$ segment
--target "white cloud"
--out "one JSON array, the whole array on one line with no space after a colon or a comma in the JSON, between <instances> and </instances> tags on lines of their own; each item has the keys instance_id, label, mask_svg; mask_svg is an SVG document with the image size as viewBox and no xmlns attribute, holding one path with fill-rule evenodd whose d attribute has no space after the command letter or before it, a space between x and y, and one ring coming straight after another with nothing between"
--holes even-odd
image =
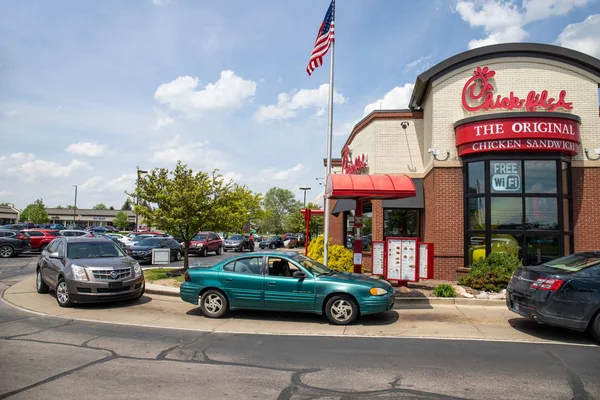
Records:
<instances>
[{"instance_id":1,"label":"white cloud","mask_svg":"<svg viewBox=\"0 0 600 400\"><path fill-rule=\"evenodd\" d=\"M583 22L571 24L566 27L557 38L556 44L576 50L590 55L597 58L600 58L600 14L595 14L587 17Z\"/></svg>"},{"instance_id":2,"label":"white cloud","mask_svg":"<svg viewBox=\"0 0 600 400\"><path fill-rule=\"evenodd\" d=\"M5 116L11 117L17 115L19 112L15 107L4 112Z\"/></svg>"},{"instance_id":3,"label":"white cloud","mask_svg":"<svg viewBox=\"0 0 600 400\"><path fill-rule=\"evenodd\" d=\"M430 54L426 56L423 56L411 62L406 64L406 70L409 70L416 67L417 66L422 65L420 66L426 65L425 70L429 65L428 60L432 59L431 58L431 54Z\"/></svg>"},{"instance_id":4,"label":"white cloud","mask_svg":"<svg viewBox=\"0 0 600 400\"><path fill-rule=\"evenodd\" d=\"M242 107L245 102L253 98L255 94L257 83L253 81L243 79L230 70L221 71L220 79L213 83L209 83L201 90L194 90L199 86L199 81L197 77L185 76L181 76L170 82L160 85L154 94L154 98L158 103L166 105L172 110L188 116L192 116L206 111L223 110L229 110Z\"/></svg>"},{"instance_id":5,"label":"white cloud","mask_svg":"<svg viewBox=\"0 0 600 400\"><path fill-rule=\"evenodd\" d=\"M292 178L296 174L301 172L305 170L304 164L299 163L298 164L288 169L280 169L273 167L265 168L259 172L259 176L260 180L265 181L286 181Z\"/></svg>"},{"instance_id":6,"label":"white cloud","mask_svg":"<svg viewBox=\"0 0 600 400\"><path fill-rule=\"evenodd\" d=\"M67 152L76 155L91 157L98 157L104 155L106 150L109 146L102 144L98 144L94 142L78 142L70 145L64 150Z\"/></svg>"},{"instance_id":7,"label":"white cloud","mask_svg":"<svg viewBox=\"0 0 600 400\"><path fill-rule=\"evenodd\" d=\"M159 130L174 123L174 119L170 117L166 116L167 117L160 117L156 119L155 130Z\"/></svg>"},{"instance_id":8,"label":"white cloud","mask_svg":"<svg viewBox=\"0 0 600 400\"><path fill-rule=\"evenodd\" d=\"M171 3L171 0L151 0L152 4L158 6L159 6Z\"/></svg>"},{"instance_id":9,"label":"white cloud","mask_svg":"<svg viewBox=\"0 0 600 400\"><path fill-rule=\"evenodd\" d=\"M186 164L192 168L199 168L206 172L210 172L214 169L225 169L229 164L228 160L225 154L218 150L207 147L208 142L196 142L183 140L180 135L176 135L171 141L162 145L151 154L151 160L172 166L179 160Z\"/></svg>"},{"instance_id":10,"label":"white cloud","mask_svg":"<svg viewBox=\"0 0 600 400\"><path fill-rule=\"evenodd\" d=\"M77 160L72 160L69 164L65 165L56 162L37 159L35 155L31 153L14 153L7 156L0 156L0 175L9 176L17 176L21 175L27 182L32 182L39 178L48 177L55 178L59 178L71 176L74 172L83 169L90 169L89 163Z\"/></svg>"},{"instance_id":11,"label":"white cloud","mask_svg":"<svg viewBox=\"0 0 600 400\"><path fill-rule=\"evenodd\" d=\"M242 179L243 179L244 175L240 173L232 172L227 172L222 174L222 180L227 183L231 181L232 181L239 184Z\"/></svg>"},{"instance_id":12,"label":"white cloud","mask_svg":"<svg viewBox=\"0 0 600 400\"><path fill-rule=\"evenodd\" d=\"M4 190L0 190L0 199L3 199L1 198L9 196L13 195L13 192L8 191Z\"/></svg>"},{"instance_id":13,"label":"white cloud","mask_svg":"<svg viewBox=\"0 0 600 400\"><path fill-rule=\"evenodd\" d=\"M364 109L364 115L368 114L372 111L382 109L407 109L414 86L414 84L407 83L403 86L394 88L385 94L383 98L367 105Z\"/></svg>"},{"instance_id":14,"label":"white cloud","mask_svg":"<svg viewBox=\"0 0 600 400\"><path fill-rule=\"evenodd\" d=\"M338 125L334 125L334 129L333 134L335 136L349 136L352 130L358 121L354 121L356 122L346 122Z\"/></svg>"},{"instance_id":15,"label":"white cloud","mask_svg":"<svg viewBox=\"0 0 600 400\"><path fill-rule=\"evenodd\" d=\"M275 120L282 120L296 117L296 111L301 109L316 108L316 116L324 116L328 105L329 91L329 84L323 84L317 89L302 89L297 91L293 91L289 94L284 93L280 93L277 98L277 104L265 106L261 105L255 114L255 119L260 122L265 122ZM344 104L347 100L343 95L334 90L333 102L339 104Z\"/></svg>"},{"instance_id":16,"label":"white cloud","mask_svg":"<svg viewBox=\"0 0 600 400\"><path fill-rule=\"evenodd\" d=\"M470 49L488 45L509 42L519 42L525 39L529 34L524 28L529 23L546 19L555 16L565 15L575 8L587 4L589 0L523 0L521 8L510 0L494 0L468 1L464 0L457 2L455 9L464 21L468 22L471 27L482 27L487 35L485 38L472 40L468 43Z\"/></svg>"},{"instance_id":17,"label":"white cloud","mask_svg":"<svg viewBox=\"0 0 600 400\"><path fill-rule=\"evenodd\" d=\"M130 174L125 174L113 179L109 179L99 176L95 176L86 180L80 187L82 189L86 191L99 193L112 192L118 192L122 193L126 191L133 191L135 187L136 173L128 173Z\"/></svg>"}]
</instances>

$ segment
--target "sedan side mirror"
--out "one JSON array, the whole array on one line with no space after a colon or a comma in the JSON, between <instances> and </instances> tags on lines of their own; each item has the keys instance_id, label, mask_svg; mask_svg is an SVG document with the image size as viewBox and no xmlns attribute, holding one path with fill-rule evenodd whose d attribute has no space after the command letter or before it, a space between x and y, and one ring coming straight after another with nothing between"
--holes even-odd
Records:
<instances>
[{"instance_id":1,"label":"sedan side mirror","mask_svg":"<svg viewBox=\"0 0 600 400\"><path fill-rule=\"evenodd\" d=\"M133 254L133 253L131 249L126 249L125 251L128 256L134 255Z\"/></svg>"},{"instance_id":2,"label":"sedan side mirror","mask_svg":"<svg viewBox=\"0 0 600 400\"><path fill-rule=\"evenodd\" d=\"M302 271L295 271L293 274L293 278L303 279L306 278L306 274Z\"/></svg>"},{"instance_id":3,"label":"sedan side mirror","mask_svg":"<svg viewBox=\"0 0 600 400\"><path fill-rule=\"evenodd\" d=\"M58 252L52 252L54 253L50 253L49 258L56 259L61 259L61 257L60 257Z\"/></svg>"}]
</instances>

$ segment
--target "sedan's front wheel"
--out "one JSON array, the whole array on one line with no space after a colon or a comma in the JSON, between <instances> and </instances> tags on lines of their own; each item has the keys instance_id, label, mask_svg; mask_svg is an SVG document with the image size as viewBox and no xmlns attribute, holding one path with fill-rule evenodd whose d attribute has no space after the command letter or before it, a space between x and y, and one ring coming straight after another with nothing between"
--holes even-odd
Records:
<instances>
[{"instance_id":1,"label":"sedan's front wheel","mask_svg":"<svg viewBox=\"0 0 600 400\"><path fill-rule=\"evenodd\" d=\"M4 246L0 246L0 257L3 258L8 258L13 256L14 252L13 248L11 246L7 245L2 245Z\"/></svg>"},{"instance_id":2,"label":"sedan's front wheel","mask_svg":"<svg viewBox=\"0 0 600 400\"><path fill-rule=\"evenodd\" d=\"M71 307L73 304L70 298L66 281L62 277L58 282L56 289L56 298L59 306L64 307Z\"/></svg>"},{"instance_id":3,"label":"sedan's front wheel","mask_svg":"<svg viewBox=\"0 0 600 400\"><path fill-rule=\"evenodd\" d=\"M226 297L222 293L217 290L211 290L213 289L207 291L202 295L200 303L201 305L201 309L204 315L209 318L221 318L227 313L228 309L228 302Z\"/></svg>"},{"instance_id":4,"label":"sedan's front wheel","mask_svg":"<svg viewBox=\"0 0 600 400\"><path fill-rule=\"evenodd\" d=\"M335 325L350 325L358 318L358 308L354 300L348 296L344 295L335 295L327 303L325 309L328 320Z\"/></svg>"}]
</instances>

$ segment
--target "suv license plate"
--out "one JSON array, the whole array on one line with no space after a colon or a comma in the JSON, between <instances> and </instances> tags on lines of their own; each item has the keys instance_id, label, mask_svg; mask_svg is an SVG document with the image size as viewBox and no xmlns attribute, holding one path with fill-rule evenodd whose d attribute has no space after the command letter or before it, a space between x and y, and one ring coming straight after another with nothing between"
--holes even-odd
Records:
<instances>
[{"instance_id":1,"label":"suv license plate","mask_svg":"<svg viewBox=\"0 0 600 400\"><path fill-rule=\"evenodd\" d=\"M108 287L109 289L113 289L122 288L123 287L123 283L121 282L110 282L108 283Z\"/></svg>"}]
</instances>

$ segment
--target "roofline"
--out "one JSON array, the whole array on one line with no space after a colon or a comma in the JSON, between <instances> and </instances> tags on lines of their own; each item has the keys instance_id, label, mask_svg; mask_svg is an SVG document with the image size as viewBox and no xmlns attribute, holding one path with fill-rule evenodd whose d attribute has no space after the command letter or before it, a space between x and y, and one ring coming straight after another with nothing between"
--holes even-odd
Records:
<instances>
[{"instance_id":1,"label":"roofline","mask_svg":"<svg viewBox=\"0 0 600 400\"><path fill-rule=\"evenodd\" d=\"M530 57L547 59L557 61L578 67L600 78L600 60L596 58L574 50L554 45L534 43L505 43L481 47L460 53L441 62L419 75L416 80L409 104L410 110L417 110L422 107L423 100L432 81L466 65L495 58L520 57Z\"/></svg>"},{"instance_id":2,"label":"roofline","mask_svg":"<svg viewBox=\"0 0 600 400\"><path fill-rule=\"evenodd\" d=\"M340 158L332 158L331 161L331 165L334 166L341 166L342 164L342 159ZM325 157L323 160L324 166L327 166L327 160Z\"/></svg>"},{"instance_id":3,"label":"roofline","mask_svg":"<svg viewBox=\"0 0 600 400\"><path fill-rule=\"evenodd\" d=\"M351 133L345 143L344 147L349 145L353 141L354 137L375 119L393 119L400 118L423 119L423 111L416 111L408 109L398 109L396 110L375 110L368 114L355 125Z\"/></svg>"}]
</instances>

